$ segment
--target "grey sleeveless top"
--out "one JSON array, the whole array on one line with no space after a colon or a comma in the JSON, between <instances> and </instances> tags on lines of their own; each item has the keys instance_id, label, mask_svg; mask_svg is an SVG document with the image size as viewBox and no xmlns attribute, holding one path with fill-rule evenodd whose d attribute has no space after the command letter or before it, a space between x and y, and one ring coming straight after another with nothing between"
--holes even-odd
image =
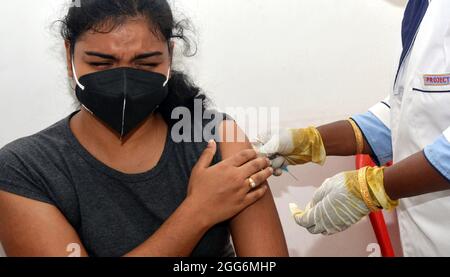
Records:
<instances>
[{"instance_id":1,"label":"grey sleeveless top","mask_svg":"<svg viewBox=\"0 0 450 277\"><path fill-rule=\"evenodd\" d=\"M124 255L148 239L178 207L186 197L188 183L191 171L207 144L206 142L198 143L175 143L168 132L165 148L157 166L143 174L128 175L117 171L96 160L77 140L69 127L69 121L75 113L41 132L29 137L23 138L9 144L0 150L0 190L54 205L58 208L77 232L90 256L113 257ZM201 257L222 257L235 255L230 239L227 221L209 230L193 251L192 256ZM214 164L221 160L220 154L216 154Z\"/></svg>"}]
</instances>

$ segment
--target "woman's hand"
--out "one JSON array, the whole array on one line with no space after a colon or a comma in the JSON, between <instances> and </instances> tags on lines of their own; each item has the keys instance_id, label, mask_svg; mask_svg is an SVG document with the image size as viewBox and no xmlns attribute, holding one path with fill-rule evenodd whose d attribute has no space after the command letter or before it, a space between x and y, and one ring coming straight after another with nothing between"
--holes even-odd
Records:
<instances>
[{"instance_id":1,"label":"woman's hand","mask_svg":"<svg viewBox=\"0 0 450 277\"><path fill-rule=\"evenodd\" d=\"M269 167L270 163L269 159L258 157L256 151L252 150L245 150L213 166L210 165L217 150L217 146L215 142L211 141L194 168L190 180L187 201L197 210L199 216L203 216L206 223L211 226L227 220L233 217L243 210L257 201L264 196L268 189L266 185L261 186L273 173L273 169Z\"/></svg>"}]
</instances>

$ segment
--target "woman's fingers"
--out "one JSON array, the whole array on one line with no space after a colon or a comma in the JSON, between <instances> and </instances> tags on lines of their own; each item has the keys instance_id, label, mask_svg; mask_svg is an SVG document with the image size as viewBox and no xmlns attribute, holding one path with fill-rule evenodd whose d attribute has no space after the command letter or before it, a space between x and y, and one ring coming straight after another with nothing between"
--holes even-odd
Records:
<instances>
[{"instance_id":1,"label":"woman's fingers","mask_svg":"<svg viewBox=\"0 0 450 277\"><path fill-rule=\"evenodd\" d=\"M226 161L230 163L231 163L232 166L239 167L248 162L257 158L257 153L255 150L251 149L246 149L248 150L244 150L239 153L235 155L231 158Z\"/></svg>"},{"instance_id":2,"label":"woman's fingers","mask_svg":"<svg viewBox=\"0 0 450 277\"><path fill-rule=\"evenodd\" d=\"M267 179L271 177L273 173L273 169L271 168L267 168L251 176L247 181L248 186L246 187L248 191L250 191L262 185Z\"/></svg>"},{"instance_id":3,"label":"woman's fingers","mask_svg":"<svg viewBox=\"0 0 450 277\"><path fill-rule=\"evenodd\" d=\"M217 145L215 141L214 140L210 140L207 147L204 151L200 157L195 167L197 169L210 167L211 164L213 160L217 150Z\"/></svg>"},{"instance_id":4,"label":"woman's fingers","mask_svg":"<svg viewBox=\"0 0 450 277\"><path fill-rule=\"evenodd\" d=\"M262 185L264 186L261 186L248 193L245 197L243 202L244 208L245 208L253 204L262 198L268 190L268 186L266 185Z\"/></svg>"},{"instance_id":5,"label":"woman's fingers","mask_svg":"<svg viewBox=\"0 0 450 277\"><path fill-rule=\"evenodd\" d=\"M241 172L242 176L247 177L257 173L265 169L270 166L270 161L269 159L264 157L260 157L250 161L240 167L239 169Z\"/></svg>"}]
</instances>

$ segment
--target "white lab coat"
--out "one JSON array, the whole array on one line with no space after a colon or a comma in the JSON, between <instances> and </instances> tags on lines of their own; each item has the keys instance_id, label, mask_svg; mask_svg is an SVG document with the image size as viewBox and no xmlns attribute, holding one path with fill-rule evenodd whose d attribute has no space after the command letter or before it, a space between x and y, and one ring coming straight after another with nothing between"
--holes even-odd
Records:
<instances>
[{"instance_id":1,"label":"white lab coat","mask_svg":"<svg viewBox=\"0 0 450 277\"><path fill-rule=\"evenodd\" d=\"M394 162L398 162L422 150L444 133L450 141L450 89L450 85L444 85L432 86L425 81L424 75L437 76L443 74L450 74L450 0L432 0L417 33L415 41L399 72L398 78L393 91L387 100L391 107L390 111L384 104L378 104L370 110L391 129L393 149ZM404 256L450 256L450 190L401 200L397 211Z\"/></svg>"}]
</instances>

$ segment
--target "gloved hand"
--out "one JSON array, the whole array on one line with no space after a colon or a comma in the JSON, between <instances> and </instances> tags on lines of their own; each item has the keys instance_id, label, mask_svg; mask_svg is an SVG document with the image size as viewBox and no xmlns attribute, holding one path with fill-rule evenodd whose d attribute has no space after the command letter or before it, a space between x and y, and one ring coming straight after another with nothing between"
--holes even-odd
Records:
<instances>
[{"instance_id":1,"label":"gloved hand","mask_svg":"<svg viewBox=\"0 0 450 277\"><path fill-rule=\"evenodd\" d=\"M272 161L272 168L274 168L275 175L280 176L282 173L282 169L289 165L297 165L312 162L323 165L326 158L326 151L320 134L317 129L313 127L310 127L305 129L282 129L272 135L266 135L260 138L260 144L256 150L262 155L269 157Z\"/></svg>"},{"instance_id":2,"label":"gloved hand","mask_svg":"<svg viewBox=\"0 0 450 277\"><path fill-rule=\"evenodd\" d=\"M394 208L398 205L398 201L392 201L386 193L384 187L384 168L377 167L373 168L366 167L357 171L346 172L337 175L325 181L322 185L315 193L312 200L308 205L305 211L300 210L296 204L290 204L290 208L296 222L301 226L306 228L311 234L318 234L331 235L345 230L362 219L370 213L382 209L390 210Z\"/></svg>"}]
</instances>

